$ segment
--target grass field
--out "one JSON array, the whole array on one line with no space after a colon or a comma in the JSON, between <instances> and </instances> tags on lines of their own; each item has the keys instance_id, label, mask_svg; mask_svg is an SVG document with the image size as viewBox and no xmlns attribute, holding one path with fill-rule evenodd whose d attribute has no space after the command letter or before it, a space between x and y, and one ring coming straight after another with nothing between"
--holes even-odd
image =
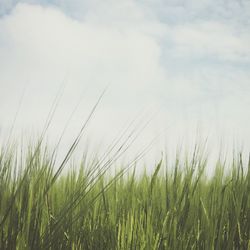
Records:
<instances>
[{"instance_id":1,"label":"grass field","mask_svg":"<svg viewBox=\"0 0 250 250\"><path fill-rule=\"evenodd\" d=\"M84 161L72 164L66 174L60 174L68 159L67 155L59 167L55 166L55 154L39 143L22 153L18 153L15 147L2 147L0 154L0 249L150 249L250 249L250 164L243 166L240 153L230 167L230 172L225 173L225 165L218 160L213 177L207 179L203 171L207 168L206 160L199 156L198 150L194 151L193 157L188 160L177 157L174 164L168 165L164 159L157 164L152 175L143 174L138 177L134 171L134 164L126 166L118 166L115 176L110 176L107 171L112 163L108 160Z\"/></svg>"}]
</instances>

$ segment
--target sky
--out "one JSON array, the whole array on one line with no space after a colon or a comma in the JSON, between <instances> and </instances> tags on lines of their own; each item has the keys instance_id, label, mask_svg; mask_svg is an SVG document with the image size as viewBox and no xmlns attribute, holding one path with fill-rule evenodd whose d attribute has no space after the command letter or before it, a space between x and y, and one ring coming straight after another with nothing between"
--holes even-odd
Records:
<instances>
[{"instance_id":1,"label":"sky","mask_svg":"<svg viewBox=\"0 0 250 250\"><path fill-rule=\"evenodd\" d=\"M1 140L5 140L9 135L14 119L15 123L13 137L23 136L31 139L41 132L56 96L62 92L59 104L48 132L49 141L53 144L57 141L69 120L62 144L62 151L67 149L102 92L107 89L87 129L81 145L92 144L102 151L131 121L135 122L133 126L139 134L129 154L134 156L154 138L158 136L153 150L158 160L164 150L173 153L179 145L189 148L197 140L209 140L209 150L223 147L226 153L233 148L250 151L250 1L246 0L148 0L144 1L138 0L22 0L0 0L0 130Z\"/></svg>"}]
</instances>

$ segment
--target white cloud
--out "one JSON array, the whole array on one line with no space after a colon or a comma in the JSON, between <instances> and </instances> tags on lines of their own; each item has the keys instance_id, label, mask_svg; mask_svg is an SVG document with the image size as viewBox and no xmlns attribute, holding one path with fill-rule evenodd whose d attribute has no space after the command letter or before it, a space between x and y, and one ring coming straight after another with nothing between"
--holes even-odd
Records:
<instances>
[{"instance_id":1,"label":"white cloud","mask_svg":"<svg viewBox=\"0 0 250 250\"><path fill-rule=\"evenodd\" d=\"M241 68L238 64L249 63L249 35L243 29L237 29L229 23L209 20L200 22L192 20L186 23L164 23L150 8L150 2L146 5L133 1L111 1L106 2L94 1L53 1L54 5L18 4L11 13L0 19L0 110L1 124L8 126L15 112L23 87L29 82L19 116L17 127L41 127L61 82L66 78L68 83L52 129L52 134L59 134L84 89L90 90L85 94L83 102L73 120L66 141L70 140L99 94L106 84L112 83L89 130L98 138L114 136L117 130L142 107L147 107L150 103L161 110L160 115L142 137L137 146L140 148L148 142L150 137L163 127L171 126L167 131L167 140L174 143L188 133L187 138L194 138L197 122L204 124L205 133L211 131L215 139L226 130L232 138L233 131L241 131L238 136L246 141L250 136L248 130L250 118L239 112L249 104L247 97L249 73L245 68ZM205 63L200 64L199 59L204 59ZM213 64L208 60L220 62Z\"/></svg>"},{"instance_id":2,"label":"white cloud","mask_svg":"<svg viewBox=\"0 0 250 250\"><path fill-rule=\"evenodd\" d=\"M78 117L71 128L80 127L82 114L86 114L105 85L112 84L100 108L101 112L93 126L98 135L102 134L113 135L117 128L122 125L131 112L135 113L138 109L155 101L150 92L163 82L165 77L163 69L160 63L160 48L156 40L150 35L136 29L132 29L129 25L120 30L115 27L93 23L92 21L77 21L70 18L57 9L25 4L19 4L10 15L0 19L0 67L3 72L0 77L0 86L2 90L0 94L1 104L0 112L8 125L16 110L18 97L21 93L28 80L28 88L20 115L18 127L26 126L36 128L41 127L60 83L66 76L69 82L66 88L66 92L60 108L56 123L55 134L61 131L81 92L86 88L90 89L85 104L78 113Z\"/></svg>"},{"instance_id":3,"label":"white cloud","mask_svg":"<svg viewBox=\"0 0 250 250\"><path fill-rule=\"evenodd\" d=\"M160 48L156 41L150 36L136 30L126 29L120 30L87 22L80 22L71 19L56 9L21 4L16 7L11 16L5 17L1 22L1 40L7 47L11 46L9 52L3 45L1 49L2 54L8 60L17 64L20 71L27 75L29 70L29 74L35 73L36 69L49 71L50 74L60 74L60 72L69 72L72 77L80 77L80 80L87 80L92 77L94 77L101 82L104 76L106 80L116 79L116 84L126 84L126 87L131 86L135 89L143 83L144 86L153 81L157 84L157 82L162 80L163 74L159 61L160 53ZM2 66L11 69L11 65L6 64L2 59ZM98 75L94 74L98 71Z\"/></svg>"}]
</instances>

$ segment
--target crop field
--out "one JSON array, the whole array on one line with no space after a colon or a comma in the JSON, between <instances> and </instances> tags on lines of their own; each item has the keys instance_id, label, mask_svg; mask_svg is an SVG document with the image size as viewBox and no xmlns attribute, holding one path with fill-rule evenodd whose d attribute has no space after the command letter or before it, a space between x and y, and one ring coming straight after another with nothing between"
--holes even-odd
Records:
<instances>
[{"instance_id":1,"label":"crop field","mask_svg":"<svg viewBox=\"0 0 250 250\"><path fill-rule=\"evenodd\" d=\"M0 0L0 250L250 250L250 0L49 0Z\"/></svg>"},{"instance_id":2,"label":"crop field","mask_svg":"<svg viewBox=\"0 0 250 250\"><path fill-rule=\"evenodd\" d=\"M52 106L43 130L36 143L21 141L21 144L11 138L15 123L15 119L7 141L2 143L0 150L0 250L17 249L41 250L46 249L88 249L92 250L107 249L145 249L149 250L160 249L250 249L250 155L248 161L242 152L234 153L231 161L219 155L218 160L211 165L206 149L206 143L195 143L189 154L177 150L175 157L170 162L167 153L162 153L160 160L152 167L152 172L148 173L146 165L144 169L137 164L145 157L158 137L154 138L149 144L142 148L139 154L130 161L121 163L118 161L143 130L132 121L118 137L114 138L101 156L97 154L90 155L87 149L80 160L76 161L73 156L82 138L83 133L103 95L101 95L64 155L59 157L60 148L66 125L56 146L51 149L45 139L49 128L54 116L57 105ZM207 170L211 168L215 169L209 175ZM149 121L140 126L145 127Z\"/></svg>"},{"instance_id":3,"label":"crop field","mask_svg":"<svg viewBox=\"0 0 250 250\"><path fill-rule=\"evenodd\" d=\"M68 171L62 174L62 170L68 160L69 154L67 154L59 167L55 165L55 154L39 143L22 153L18 153L16 147L2 146L0 153L0 249L150 249L250 249L250 164L244 166L241 153L236 156L230 167L230 171L225 172L225 164L218 160L212 177L207 178L204 172L207 166L206 158L201 158L197 147L190 159L183 159L177 155L174 164L169 166L166 160L162 159L155 167L152 174L142 174L138 176L135 173L135 164L120 166L114 175L110 175L108 171L112 163L108 160L95 158L92 162L83 160L79 164L72 163Z\"/></svg>"}]
</instances>

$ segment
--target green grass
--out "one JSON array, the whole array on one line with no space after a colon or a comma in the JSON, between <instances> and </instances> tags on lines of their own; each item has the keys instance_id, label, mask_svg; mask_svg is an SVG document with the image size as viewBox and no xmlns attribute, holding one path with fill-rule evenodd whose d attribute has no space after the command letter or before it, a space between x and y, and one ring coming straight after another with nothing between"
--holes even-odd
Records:
<instances>
[{"instance_id":1,"label":"green grass","mask_svg":"<svg viewBox=\"0 0 250 250\"><path fill-rule=\"evenodd\" d=\"M109 161L93 159L98 163L84 161L72 164L63 176L61 172L68 160L66 157L60 166L55 166L55 154L39 143L21 154L15 147L2 147L0 153L0 249L139 249L250 249L250 164L243 166L241 154L234 161L229 172L225 172L225 165L218 161L213 177L207 178L204 173L207 166L206 160L195 150L192 159L182 159L177 156L174 164L170 165L163 160L157 164L152 175L143 174L136 175L132 164L128 166L119 166L115 176L110 176L107 171L113 164Z\"/></svg>"}]
</instances>

